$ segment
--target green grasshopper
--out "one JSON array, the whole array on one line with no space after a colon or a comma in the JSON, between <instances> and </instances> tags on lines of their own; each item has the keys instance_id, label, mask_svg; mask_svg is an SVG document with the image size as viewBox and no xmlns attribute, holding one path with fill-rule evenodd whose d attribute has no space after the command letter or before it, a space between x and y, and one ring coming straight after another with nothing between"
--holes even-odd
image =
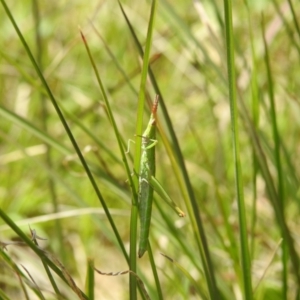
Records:
<instances>
[{"instance_id":1,"label":"green grasshopper","mask_svg":"<svg viewBox=\"0 0 300 300\"><path fill-rule=\"evenodd\" d=\"M159 183L155 178L155 145L157 144L156 135L156 116L159 96L157 95L152 107L152 111L148 125L142 136L142 150L139 177L139 188L138 197L140 220L140 235L138 255L140 259L147 250L148 241L151 218L153 197L153 188L158 191L158 193L177 213L181 217L185 216L184 212L169 198Z\"/></svg>"}]
</instances>

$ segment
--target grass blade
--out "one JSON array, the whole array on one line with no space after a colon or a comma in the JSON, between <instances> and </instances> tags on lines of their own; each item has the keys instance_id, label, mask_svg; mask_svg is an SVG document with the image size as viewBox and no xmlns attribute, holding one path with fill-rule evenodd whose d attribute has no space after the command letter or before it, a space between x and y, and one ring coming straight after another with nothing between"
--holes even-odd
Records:
<instances>
[{"instance_id":1,"label":"grass blade","mask_svg":"<svg viewBox=\"0 0 300 300\"><path fill-rule=\"evenodd\" d=\"M64 267L61 271L50 259L49 259L45 251L40 248L33 243L19 228L6 214L1 208L0 211L0 216L11 229L20 237L23 242L27 244L49 267L66 283L74 290L74 285L76 286L73 280L71 285L69 278L66 278ZM77 295L79 295L81 299L88 299L86 295L79 289L76 287L76 291ZM62 266L61 264L58 265Z\"/></svg>"},{"instance_id":2,"label":"grass blade","mask_svg":"<svg viewBox=\"0 0 300 300\"><path fill-rule=\"evenodd\" d=\"M196 239L200 254L203 264L205 270L207 283L209 287L210 292L213 299L218 299L218 290L215 279L214 270L212 263L204 230L199 212L199 209L189 177L176 135L165 105L162 94L156 81L153 72L149 68L149 76L152 83L156 92L160 97L160 105L163 112L164 118L167 124L173 145L179 164L185 182L188 195L186 193L185 189L182 191L187 207L190 207L189 200L191 203L192 209L188 209L189 214L191 218ZM121 6L122 11L139 52L139 53L142 58L144 54L140 43L129 20Z\"/></svg>"},{"instance_id":3,"label":"grass blade","mask_svg":"<svg viewBox=\"0 0 300 300\"><path fill-rule=\"evenodd\" d=\"M29 47L16 23L5 1L1 0L2 5L14 28L17 33L20 40L21 41L26 52L29 57L31 62L41 81L46 90L48 95L63 126L77 154L93 187L96 194L104 209L112 229L122 251L125 257L128 259L128 256L123 243L116 226L111 215L103 197L91 171L85 160L75 139L70 129L54 96L38 65Z\"/></svg>"},{"instance_id":4,"label":"grass blade","mask_svg":"<svg viewBox=\"0 0 300 300\"><path fill-rule=\"evenodd\" d=\"M94 296L95 283L94 272L94 262L93 260L89 260L87 264L87 268L86 283L86 293L88 297L89 300L93 300L95 299Z\"/></svg>"},{"instance_id":5,"label":"grass blade","mask_svg":"<svg viewBox=\"0 0 300 300\"><path fill-rule=\"evenodd\" d=\"M239 149L239 138L238 115L236 99L236 89L235 84L236 80L235 75L234 47L232 23L232 7L231 0L224 0L225 24L227 51L227 62L229 86L229 94L231 118L232 133L233 153L235 169L236 188L238 207L240 231L241 255L241 262L243 274L243 291L245 299L252 299L251 269L247 235L247 226L245 210L244 196L242 178L242 174Z\"/></svg>"}]
</instances>

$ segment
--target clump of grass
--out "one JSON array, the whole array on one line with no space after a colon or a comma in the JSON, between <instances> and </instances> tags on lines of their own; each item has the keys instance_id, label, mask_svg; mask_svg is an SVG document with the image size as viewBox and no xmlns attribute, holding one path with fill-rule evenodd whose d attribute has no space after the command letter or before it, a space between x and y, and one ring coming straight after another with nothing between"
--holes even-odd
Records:
<instances>
[{"instance_id":1,"label":"clump of grass","mask_svg":"<svg viewBox=\"0 0 300 300\"><path fill-rule=\"evenodd\" d=\"M133 2L129 5L121 2L93 3L85 4L78 2L65 6L32 2L32 6L0 0L3 11L2 25L1 98L1 188L0 260L2 273L0 295L4 299L71 299L97 299L100 294L107 298L171 299L178 297L193 299L246 299L293 299L299 295L299 255L296 244L299 189L297 113L299 109L297 78L300 34L296 6L291 1L254 4L246 1L231 6L231 1L203 3L199 1L178 3L175 7L167 1L145 3ZM148 251L140 260L136 254L138 219L137 193L142 134L153 95L159 95L158 126L158 142L155 146L157 177L165 190L186 212L186 217L181 219L155 195ZM136 143L127 154L127 140L136 137ZM103 275L117 275L121 277L112 278Z\"/></svg>"}]
</instances>

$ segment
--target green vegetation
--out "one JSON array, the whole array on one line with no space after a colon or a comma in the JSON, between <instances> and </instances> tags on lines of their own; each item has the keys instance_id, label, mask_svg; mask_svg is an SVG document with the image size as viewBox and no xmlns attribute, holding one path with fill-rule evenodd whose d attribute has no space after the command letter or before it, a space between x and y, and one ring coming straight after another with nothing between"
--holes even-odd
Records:
<instances>
[{"instance_id":1,"label":"green vegetation","mask_svg":"<svg viewBox=\"0 0 300 300\"><path fill-rule=\"evenodd\" d=\"M300 202L298 153L300 148L299 112L300 5L294 1L279 1L168 1L10 1L0 0L1 47L0 66L0 246L0 299L279 299L296 299L300 298L299 241L298 233ZM146 127L155 95L160 95L157 114L156 177L160 183L153 181L168 205L155 192L147 252L139 259L136 251L139 235L138 196L142 133ZM187 216L181 218L175 213L173 199ZM127 142L130 138L136 141L127 152Z\"/></svg>"}]
</instances>

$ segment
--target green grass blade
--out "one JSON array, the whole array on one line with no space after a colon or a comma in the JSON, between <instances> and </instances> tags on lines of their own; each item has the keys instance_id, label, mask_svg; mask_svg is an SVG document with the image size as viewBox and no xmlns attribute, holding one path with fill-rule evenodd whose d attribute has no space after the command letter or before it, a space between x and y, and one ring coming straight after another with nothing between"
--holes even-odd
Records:
<instances>
[{"instance_id":1,"label":"green grass blade","mask_svg":"<svg viewBox=\"0 0 300 300\"><path fill-rule=\"evenodd\" d=\"M86 40L82 32L81 31L81 35L92 65L106 105L111 123L112 123L113 127L118 143L119 147L127 174L132 192L132 204L131 219L133 216L137 217L137 195L136 190L137 185L135 184L134 180L131 175L131 174L127 160L125 150L121 139L120 134L113 116L105 89L97 69ZM136 240L131 240L136 238L136 233L132 232L137 230L136 229L137 220L134 222L131 220L130 224L132 225L131 231L132 233L130 239L130 255L129 259L128 256L124 249L123 253L125 256L129 264L130 270L136 273ZM136 278L130 273L130 294L132 299L136 299Z\"/></svg>"},{"instance_id":2,"label":"green grass blade","mask_svg":"<svg viewBox=\"0 0 300 300\"><path fill-rule=\"evenodd\" d=\"M248 22L250 37L251 46L252 62L251 86L252 110L252 114L253 124L256 130L258 129L260 113L259 98L259 91L257 73L257 57L255 49L254 41L254 37L252 28L250 10L249 5L247 1L245 1L247 10L248 18ZM257 203L257 178L259 165L255 155L255 151L253 148L252 152L253 170L253 175L252 179L253 185L253 200L252 204L251 227L251 243L250 247L251 253L251 257L253 257L255 249L255 230L257 219L257 209L256 211Z\"/></svg>"},{"instance_id":3,"label":"green grass blade","mask_svg":"<svg viewBox=\"0 0 300 300\"><path fill-rule=\"evenodd\" d=\"M293 17L293 21L298 35L298 38L300 38L300 27L298 21L298 16L297 18L296 14L293 4L291 0L288 0L289 6Z\"/></svg>"},{"instance_id":4,"label":"green grass blade","mask_svg":"<svg viewBox=\"0 0 300 300\"><path fill-rule=\"evenodd\" d=\"M160 253L160 254L173 264L182 272L185 277L189 279L189 280L193 285L194 288L197 289L198 293L201 297L203 299L209 299L207 294L201 289L198 283L184 267L176 261L170 257L162 253Z\"/></svg>"},{"instance_id":5,"label":"green grass blade","mask_svg":"<svg viewBox=\"0 0 300 300\"><path fill-rule=\"evenodd\" d=\"M285 237L289 250L290 257L292 262L292 267L297 281L299 281L299 258L294 245L294 241L287 225L282 211L280 207L278 196L275 188L274 181L268 166L266 156L263 150L260 140L259 136L256 131L254 126L247 112L244 104L242 100L240 101L243 115L246 121L245 124L255 150L256 158L259 163L259 167L262 174L266 183L267 190L275 213L278 225L279 226L283 236Z\"/></svg>"},{"instance_id":6,"label":"green grass blade","mask_svg":"<svg viewBox=\"0 0 300 300\"><path fill-rule=\"evenodd\" d=\"M236 188L238 207L240 231L241 255L241 262L243 274L243 294L245 299L252 299L252 290L251 269L249 252L247 234L247 224L246 219L244 197L241 165L240 160L239 141L238 115L236 97L236 89L235 84L236 80L235 73L234 48L232 20L232 7L231 0L224 0L225 25L227 48L227 59L229 87L229 91L232 133L233 153L235 169Z\"/></svg>"},{"instance_id":7,"label":"green grass blade","mask_svg":"<svg viewBox=\"0 0 300 300\"><path fill-rule=\"evenodd\" d=\"M156 92L160 97L160 106L162 111L173 143L174 151L176 154L179 164L186 186L188 194L188 198L184 189L182 192L187 204L189 198L191 202L193 212L191 213L188 211L192 221L195 237L200 254L206 274L206 278L212 298L214 299L218 299L218 289L216 283L214 272L214 267L213 267L203 226L199 212L199 209L189 177L188 173L186 169L184 159L180 149L178 141L172 124L165 105L162 94L156 81L153 72L149 68L149 76L152 83ZM144 55L143 50L139 41L129 20L121 6L122 11L127 23L140 55L142 58ZM190 206L189 204L186 205Z\"/></svg>"},{"instance_id":8,"label":"green grass blade","mask_svg":"<svg viewBox=\"0 0 300 300\"><path fill-rule=\"evenodd\" d=\"M152 39L154 27L155 14L156 14L157 1L153 0L152 2L148 25L147 33L146 37L145 50L143 57L141 76L138 99L137 117L136 124L136 131L134 163L134 171L139 174L141 167L141 155L142 139L139 137L142 135L143 127L143 115L145 106L146 84L148 72L150 56L150 52L152 43ZM157 270L150 252L149 256L154 277L155 278L156 288L160 296L161 294L161 290L159 281L157 278ZM136 263L136 249L135 244L132 244L130 250L130 255L131 259L134 264ZM135 280L132 275L130 278L130 295L135 296ZM136 231L136 221L132 222L133 226L130 231ZM134 181L135 187L138 187L138 178L134 176ZM119 3L123 12L121 4ZM148 241L149 247L150 249L150 244ZM140 203L137 204L140 205Z\"/></svg>"},{"instance_id":9,"label":"green grass blade","mask_svg":"<svg viewBox=\"0 0 300 300\"><path fill-rule=\"evenodd\" d=\"M241 273L240 267L238 247L237 243L236 238L232 229L232 226L229 219L230 215L229 216L228 210L226 206L226 201L224 201L219 185L218 181L214 175L213 177L214 171L214 167L210 161L209 154L205 151L204 147L201 142L201 138L197 135L194 129L192 129L194 135L198 145L201 150L199 156L203 158L206 163L208 171L212 174L213 188L215 191L215 197L221 214L225 225L227 236L230 242L229 245L225 245L224 239L220 233L218 226L214 226L213 218L211 218L209 213L204 205L202 206L206 216L207 216L211 223L216 235L218 236L220 241L224 246L223 248L227 251L231 258L234 264L234 268L237 275L240 280L239 274Z\"/></svg>"},{"instance_id":10,"label":"green grass blade","mask_svg":"<svg viewBox=\"0 0 300 300\"><path fill-rule=\"evenodd\" d=\"M5 294L1 289L0 292L0 299L6 300L10 300L9 296Z\"/></svg>"},{"instance_id":11,"label":"green grass blade","mask_svg":"<svg viewBox=\"0 0 300 300\"><path fill-rule=\"evenodd\" d=\"M32 6L35 24L36 55L37 63L42 71L43 69L43 62L44 50L42 41L41 28L40 8L38 2L39 1L33 1ZM48 125L49 123L49 112L47 106L47 100L42 90L38 94L38 98L41 103L41 112L43 129L44 133L49 131ZM55 235L57 239L58 243L59 251L61 255L63 262L66 262L66 255L65 248L63 245L63 232L61 224L59 218L55 222ZM52 208L54 213L58 212L57 189L54 181L50 177L48 180L48 186L50 197L52 204ZM53 154L49 145L46 145L45 162L48 168L51 168L53 165ZM45 268L51 283L57 294L58 289L52 276L50 272L46 267L46 265L44 265Z\"/></svg>"},{"instance_id":12,"label":"green grass blade","mask_svg":"<svg viewBox=\"0 0 300 300\"><path fill-rule=\"evenodd\" d=\"M89 300L93 300L95 299L94 296L95 283L94 268L94 262L93 260L89 260L87 264L87 268L86 283L85 282L86 288L86 293L88 297Z\"/></svg>"},{"instance_id":13,"label":"green grass blade","mask_svg":"<svg viewBox=\"0 0 300 300\"><path fill-rule=\"evenodd\" d=\"M20 282L21 290L23 291L25 299L28 300L29 300L29 296L24 283L23 280L24 279L26 280L27 278L23 272L19 268L15 263L11 257L5 252L4 248L1 247L0 252L2 259L16 274L18 278L19 284ZM4 295L4 299L12 299L10 298L5 298L5 296ZM1 289L0 292L2 292ZM36 291L34 290L33 290L34 292Z\"/></svg>"},{"instance_id":14,"label":"green grass blade","mask_svg":"<svg viewBox=\"0 0 300 300\"><path fill-rule=\"evenodd\" d=\"M185 240L185 236L182 232L179 236L178 230L179 229L174 226L174 222L170 219L168 214L164 212L164 211L161 206L159 201L155 201L156 206L161 215L161 217L164 222L161 226L163 227L170 237L172 243L176 244L176 249L182 249L182 253L185 253L187 257L188 257L194 268L196 268L200 274L200 276L199 280L201 283L201 285L197 287L199 288L206 294L208 294L207 286L204 279L205 279L205 275L196 256L194 254L193 250L189 248ZM194 278L191 282L191 284L194 280Z\"/></svg>"},{"instance_id":15,"label":"green grass blade","mask_svg":"<svg viewBox=\"0 0 300 300\"><path fill-rule=\"evenodd\" d=\"M113 61L118 70L121 74L127 84L134 95L138 96L138 94L136 90L130 80L130 79L120 64L118 60L113 53L109 47L109 46L105 41L104 39L94 25L93 23L92 26L98 37L99 37L103 44L108 54ZM113 88L112 91L116 89L114 88Z\"/></svg>"},{"instance_id":16,"label":"green grass blade","mask_svg":"<svg viewBox=\"0 0 300 300\"><path fill-rule=\"evenodd\" d=\"M143 115L145 104L146 83L149 65L150 53L151 48L153 31L155 14L157 2L158 1L154 0L152 3L148 26L145 48L145 52L142 57L143 61L142 68L140 84L138 100L137 118L136 125L136 137L134 163L134 171L138 174L140 169L141 145L142 140L140 137L142 133L143 127ZM136 268L136 248L134 244L135 241L131 240L130 256L133 264ZM136 279L132 276L130 278L130 293L131 297L135 297L135 284ZM137 219L131 219L131 232L135 238L136 234ZM118 1L120 8L130 30L132 30L132 28L124 10L122 4ZM138 178L134 176L134 184L137 189L138 186ZM153 274L157 274L155 264L151 264L152 268ZM159 285L156 289L160 290ZM138 214L134 214L135 218Z\"/></svg>"},{"instance_id":17,"label":"green grass blade","mask_svg":"<svg viewBox=\"0 0 300 300\"><path fill-rule=\"evenodd\" d=\"M89 136L94 140L101 150L103 150L114 162L118 164L122 164L122 162L120 158L116 156L114 152L113 152L96 136L94 132L83 124L80 119L75 116L70 114L66 111L65 113L69 118L73 120L76 125L80 128Z\"/></svg>"},{"instance_id":18,"label":"green grass blade","mask_svg":"<svg viewBox=\"0 0 300 300\"><path fill-rule=\"evenodd\" d=\"M274 151L275 163L277 171L278 182L278 186L277 190L280 203L279 204L284 216L285 207L285 203L284 186L282 168L280 153L280 138L278 130L276 115L276 111L274 95L274 87L271 68L268 48L266 40L265 33L264 18L262 21L262 32L264 44L265 52L265 62L267 70L268 86L270 104L271 112L270 110L271 118L273 135L274 145ZM287 299L288 283L288 250L286 242L283 235L282 239L283 239L281 246L282 250L282 268L283 266L282 275L282 295L283 299Z\"/></svg>"},{"instance_id":19,"label":"green grass blade","mask_svg":"<svg viewBox=\"0 0 300 300\"><path fill-rule=\"evenodd\" d=\"M13 231L20 237L22 241L36 253L53 271L67 284L71 287L70 281L68 281L65 277L64 273L48 258L46 253L33 243L27 236L27 235L22 232L19 228L7 215L1 208L0 210L0 216L7 225L10 226ZM80 290L77 287L77 291L83 299L88 299L86 295Z\"/></svg>"},{"instance_id":20,"label":"green grass blade","mask_svg":"<svg viewBox=\"0 0 300 300\"><path fill-rule=\"evenodd\" d=\"M47 264L47 261L44 260L42 256L41 259L41 260L47 275L50 282L57 296L62 296L56 283L54 277L53 277L51 272ZM39 247L36 236L35 231L30 228L30 229L32 240L37 247ZM25 269L26 271L29 275L31 277L30 273ZM41 292L37 285L37 290ZM35 283L33 278L31 278L34 283ZM57 219L56 222L60 220L58 219ZM44 298L43 296L42 298Z\"/></svg>"},{"instance_id":21,"label":"green grass blade","mask_svg":"<svg viewBox=\"0 0 300 300\"><path fill-rule=\"evenodd\" d=\"M29 132L57 150L63 154L67 155L71 155L72 151L62 144L57 141L57 139L53 138L46 133L39 129L31 123L25 119L12 112L8 110L4 107L0 105L0 116L13 123L25 129Z\"/></svg>"},{"instance_id":22,"label":"green grass blade","mask_svg":"<svg viewBox=\"0 0 300 300\"><path fill-rule=\"evenodd\" d=\"M282 10L279 6L276 0L272 0L274 6L277 13L280 17L284 25L288 35L290 39L289 39L291 43L297 49L298 53L299 56L300 54L300 46L299 42L296 42L296 40L294 37L294 32L292 28L290 27L289 23L286 19ZM297 27L299 26L296 26L297 30L298 29Z\"/></svg>"},{"instance_id":23,"label":"green grass blade","mask_svg":"<svg viewBox=\"0 0 300 300\"><path fill-rule=\"evenodd\" d=\"M43 84L5 10L1 19L0 83L0 208L31 241L28 224L48 241L39 242L39 257L0 216L0 239L1 299L32 298L79 299L83 297L76 284L88 298L131 299L166 298L229 300L244 297L244 272L242 268L240 212L237 198L232 127L230 115L224 5L221 1L177 1L175 5L169 0L156 1L156 6L144 94L144 107L138 112L138 99L141 86L141 75L152 1L101 1L92 7L81 0L57 5L50 1L45 5L35 0L29 2L0 0L0 6L7 5L52 93L99 188L127 252L127 261L84 168L74 149ZM242 173L253 299L298 299L300 294L300 265L297 234L300 208L300 137L299 63L300 35L298 3L292 0L252 1L232 2L235 85L238 125L238 147ZM126 155L131 175L127 173L122 154L128 148L127 139L136 139L137 114L141 114L143 133L155 93L160 99L157 118L156 165L155 181L147 180L154 191L149 240L151 248L142 259L130 260L129 254L139 238L138 203L128 181L136 181L138 170L134 169L134 159L139 159L133 143ZM112 124L111 118L78 29L78 23L83 29L91 54L99 73L120 136L121 152ZM110 275L128 274L119 278L93 276L85 258L91 259L104 270L127 270ZM56 271L52 269L43 255L52 262ZM164 252L174 263L159 255ZM133 282L129 276L135 276L138 290ZM182 212L186 213L186 218L178 218ZM62 225L60 229L55 224L57 219ZM262 31L262 12L265 27ZM129 279L133 291L130 296ZM63 247L59 246L60 233ZM69 254L64 259L63 251ZM140 164L145 166L146 158Z\"/></svg>"},{"instance_id":24,"label":"green grass blade","mask_svg":"<svg viewBox=\"0 0 300 300\"><path fill-rule=\"evenodd\" d=\"M163 296L162 290L160 282L157 271L157 268L155 263L151 246L150 242L148 242L148 251L149 259L151 266L155 283L157 294L157 298L155 299L160 299L160 300L164 299Z\"/></svg>"},{"instance_id":25,"label":"green grass blade","mask_svg":"<svg viewBox=\"0 0 300 300\"><path fill-rule=\"evenodd\" d=\"M105 89L99 73L97 68L85 37L81 31L81 35L86 49L91 63L97 79L100 88L105 101L106 106L108 113L109 118L112 124L118 144L122 157L123 162L125 167L129 182L130 186L132 190L133 198L133 202L135 202L137 197L136 196L136 191L134 187L130 169L128 163L123 143L114 117L111 109Z\"/></svg>"},{"instance_id":26,"label":"green grass blade","mask_svg":"<svg viewBox=\"0 0 300 300\"><path fill-rule=\"evenodd\" d=\"M176 11L175 12L176 7L165 0L162 0L162 5L165 9L167 16L170 15L171 19L174 24L175 29L180 35L181 42L184 44L196 44L197 48L201 50L201 52L205 59L206 65L210 67L203 66L205 67L202 70L205 74L208 79L209 77L211 81L215 80L216 76L222 80L225 84L225 78L223 73L221 73L217 65L213 62L206 49L193 34L188 26L182 20L178 15ZM210 74L212 69L216 74ZM167 20L170 17L166 17Z\"/></svg>"},{"instance_id":27,"label":"green grass blade","mask_svg":"<svg viewBox=\"0 0 300 300\"><path fill-rule=\"evenodd\" d=\"M22 43L25 50L31 61L33 66L46 90L48 95L63 126L77 154L93 187L96 194L104 209L112 229L115 235L121 249L125 257L128 259L127 253L119 233L107 206L94 177L89 168L85 160L75 139L55 99L50 88L34 58L34 57L21 32L16 23L9 9L4 0L1 0L2 5L14 28L17 33L19 38Z\"/></svg>"},{"instance_id":28,"label":"green grass blade","mask_svg":"<svg viewBox=\"0 0 300 300\"><path fill-rule=\"evenodd\" d=\"M42 292L34 279L27 269L23 266L22 266L25 271L28 275L28 276L31 280L32 289L36 292L36 294L39 299L46 300Z\"/></svg>"}]
</instances>

